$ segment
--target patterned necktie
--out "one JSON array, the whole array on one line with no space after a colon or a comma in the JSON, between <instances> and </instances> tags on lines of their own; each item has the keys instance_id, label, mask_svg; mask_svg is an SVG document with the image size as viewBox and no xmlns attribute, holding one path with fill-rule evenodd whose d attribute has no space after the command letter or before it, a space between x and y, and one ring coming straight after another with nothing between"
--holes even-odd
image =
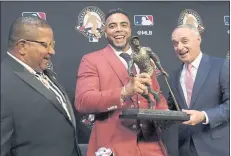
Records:
<instances>
[{"instance_id":1,"label":"patterned necktie","mask_svg":"<svg viewBox=\"0 0 231 156\"><path fill-rule=\"evenodd\" d=\"M192 70L193 66L191 64L187 64L189 65L186 65L185 80L185 84L187 96L187 102L186 100L188 107L190 106L191 98L193 87L194 82L193 79Z\"/></svg>"},{"instance_id":2,"label":"patterned necktie","mask_svg":"<svg viewBox=\"0 0 231 156\"><path fill-rule=\"evenodd\" d=\"M49 80L47 76L43 73L41 73L37 72L35 75L50 91L54 94L59 102L62 106L66 112L70 120L71 120L70 114L68 110L67 106L66 102L67 103L66 99L64 95L61 91L54 83Z\"/></svg>"}]
</instances>

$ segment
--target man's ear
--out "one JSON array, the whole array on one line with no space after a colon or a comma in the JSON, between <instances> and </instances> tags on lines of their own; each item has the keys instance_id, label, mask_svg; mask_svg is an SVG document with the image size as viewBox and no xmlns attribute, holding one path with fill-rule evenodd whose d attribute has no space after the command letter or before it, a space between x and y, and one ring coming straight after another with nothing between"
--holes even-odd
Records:
<instances>
[{"instance_id":1,"label":"man's ear","mask_svg":"<svg viewBox=\"0 0 231 156\"><path fill-rule=\"evenodd\" d=\"M106 26L104 22L102 25L102 31L103 31L106 38L107 38L106 30Z\"/></svg>"},{"instance_id":2,"label":"man's ear","mask_svg":"<svg viewBox=\"0 0 231 156\"><path fill-rule=\"evenodd\" d=\"M197 39L200 45L201 41L201 36L199 35Z\"/></svg>"},{"instance_id":3,"label":"man's ear","mask_svg":"<svg viewBox=\"0 0 231 156\"><path fill-rule=\"evenodd\" d=\"M26 51L25 48L26 50L26 41L24 40L19 40L17 44L16 44L18 51L21 55L24 55Z\"/></svg>"}]
</instances>

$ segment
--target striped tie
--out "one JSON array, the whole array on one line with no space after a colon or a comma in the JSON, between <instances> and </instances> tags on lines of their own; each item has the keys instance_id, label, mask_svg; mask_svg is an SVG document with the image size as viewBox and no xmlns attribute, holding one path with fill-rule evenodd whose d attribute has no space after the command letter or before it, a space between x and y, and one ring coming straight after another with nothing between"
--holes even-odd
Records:
<instances>
[{"instance_id":1,"label":"striped tie","mask_svg":"<svg viewBox=\"0 0 231 156\"><path fill-rule=\"evenodd\" d=\"M71 120L70 114L67 108L67 104L66 104L67 102L65 97L64 96L64 95L56 85L43 73L36 73L35 76L50 90L56 97L59 102L62 106L66 112L70 120Z\"/></svg>"}]
</instances>

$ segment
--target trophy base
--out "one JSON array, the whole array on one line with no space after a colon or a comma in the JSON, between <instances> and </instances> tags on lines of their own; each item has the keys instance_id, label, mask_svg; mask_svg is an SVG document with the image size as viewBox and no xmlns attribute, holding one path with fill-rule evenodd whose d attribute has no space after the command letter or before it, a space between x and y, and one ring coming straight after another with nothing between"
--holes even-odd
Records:
<instances>
[{"instance_id":1,"label":"trophy base","mask_svg":"<svg viewBox=\"0 0 231 156\"><path fill-rule=\"evenodd\" d=\"M190 118L190 116L183 112L179 111L164 110L160 110L142 109L126 109L122 111L122 114L118 117L122 118L133 119L150 120L161 121L165 120L170 121L177 121L181 122L188 121Z\"/></svg>"}]
</instances>

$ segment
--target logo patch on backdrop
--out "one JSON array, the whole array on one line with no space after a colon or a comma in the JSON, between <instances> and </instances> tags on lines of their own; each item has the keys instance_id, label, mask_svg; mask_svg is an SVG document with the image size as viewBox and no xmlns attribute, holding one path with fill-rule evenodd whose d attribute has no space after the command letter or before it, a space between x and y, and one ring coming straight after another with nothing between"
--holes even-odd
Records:
<instances>
[{"instance_id":1,"label":"logo patch on backdrop","mask_svg":"<svg viewBox=\"0 0 231 156\"><path fill-rule=\"evenodd\" d=\"M224 24L225 26L229 26L230 25L230 16L227 15L225 16L224 16ZM230 34L230 30L229 29L227 30L227 34ZM229 28L229 27L228 27Z\"/></svg>"},{"instance_id":2,"label":"logo patch on backdrop","mask_svg":"<svg viewBox=\"0 0 231 156\"><path fill-rule=\"evenodd\" d=\"M154 20L152 15L134 15L134 25L141 26L149 26L154 25Z\"/></svg>"},{"instance_id":3,"label":"logo patch on backdrop","mask_svg":"<svg viewBox=\"0 0 231 156\"><path fill-rule=\"evenodd\" d=\"M198 32L202 33L204 30L205 29L202 22L200 15L195 11L191 9L187 9L183 10L180 14L180 15L178 19L178 25L182 25L186 24L188 25L192 25L200 31Z\"/></svg>"},{"instance_id":4,"label":"logo patch on backdrop","mask_svg":"<svg viewBox=\"0 0 231 156\"><path fill-rule=\"evenodd\" d=\"M230 16L224 16L224 24L227 26L231 25L230 24Z\"/></svg>"},{"instance_id":5,"label":"logo patch on backdrop","mask_svg":"<svg viewBox=\"0 0 231 156\"><path fill-rule=\"evenodd\" d=\"M152 31L150 30L148 31L144 30L146 31L140 30L138 30L137 33L137 35L150 35L148 36L152 35Z\"/></svg>"},{"instance_id":6,"label":"logo patch on backdrop","mask_svg":"<svg viewBox=\"0 0 231 156\"><path fill-rule=\"evenodd\" d=\"M22 12L22 16L25 17L34 17L32 16L40 17L42 19L46 20L46 13L44 12Z\"/></svg>"},{"instance_id":7,"label":"logo patch on backdrop","mask_svg":"<svg viewBox=\"0 0 231 156\"><path fill-rule=\"evenodd\" d=\"M87 6L89 7L85 7L79 14L78 19L78 23L75 27L75 29L79 31L81 33L90 40L88 41L90 42L98 42L101 37L104 33L103 32L102 27L105 21L105 15L99 8L92 6Z\"/></svg>"},{"instance_id":8,"label":"logo patch on backdrop","mask_svg":"<svg viewBox=\"0 0 231 156\"><path fill-rule=\"evenodd\" d=\"M230 59L230 53L229 50L226 56L227 59Z\"/></svg>"},{"instance_id":9,"label":"logo patch on backdrop","mask_svg":"<svg viewBox=\"0 0 231 156\"><path fill-rule=\"evenodd\" d=\"M230 16L226 15L225 17L224 15L224 25L227 26L228 26L227 34L230 34L229 26L230 24ZM230 51L228 51L226 55L226 58L229 59L230 57Z\"/></svg>"}]
</instances>

